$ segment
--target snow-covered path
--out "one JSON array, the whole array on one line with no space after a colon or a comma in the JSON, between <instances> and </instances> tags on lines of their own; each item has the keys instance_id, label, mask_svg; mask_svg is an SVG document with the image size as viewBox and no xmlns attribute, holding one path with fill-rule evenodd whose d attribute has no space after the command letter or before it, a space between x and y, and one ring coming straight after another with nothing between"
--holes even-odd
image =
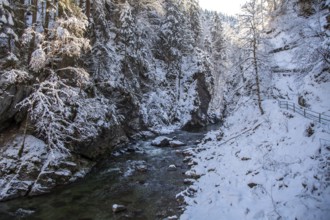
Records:
<instances>
[{"instance_id":1,"label":"snow-covered path","mask_svg":"<svg viewBox=\"0 0 330 220\"><path fill-rule=\"evenodd\" d=\"M267 100L263 102L266 114L260 117L258 110L254 104L246 100L245 104L231 116L227 119L222 131L215 131L207 134L199 148L194 150L195 154L192 158L197 165L193 166L191 171L202 176L189 188L197 193L190 197L188 191L182 193L188 205L180 219L184 220L203 219L215 220L230 219L330 219L330 148L320 143L320 139L330 139L329 127L314 123L310 120L285 110L279 108L277 102L273 100Z\"/></svg>"}]
</instances>

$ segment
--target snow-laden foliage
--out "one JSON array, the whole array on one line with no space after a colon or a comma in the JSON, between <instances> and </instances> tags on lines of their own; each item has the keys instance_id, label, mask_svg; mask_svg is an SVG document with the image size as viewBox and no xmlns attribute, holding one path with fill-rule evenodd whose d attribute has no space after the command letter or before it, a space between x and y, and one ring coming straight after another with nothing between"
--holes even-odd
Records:
<instances>
[{"instance_id":1,"label":"snow-laden foliage","mask_svg":"<svg viewBox=\"0 0 330 220\"><path fill-rule=\"evenodd\" d=\"M81 87L73 87L67 84L67 80L61 78L54 72L50 75L48 79L35 86L36 88L32 94L20 103L21 108L27 107L31 118L39 134L46 142L49 148L53 152L60 152L64 154L69 154L68 143L90 140L97 136L103 128L110 126L110 120L108 116L109 113L115 114L115 108L108 100L100 98L88 98L86 93L82 91L88 84L88 74L82 69L74 69L73 74L76 74L76 77L72 77L71 81L75 80L74 84ZM119 119L113 118L112 123L119 123Z\"/></svg>"},{"instance_id":2,"label":"snow-laden foliage","mask_svg":"<svg viewBox=\"0 0 330 220\"><path fill-rule=\"evenodd\" d=\"M93 98L89 98L85 90L91 85L88 73L82 68L69 66L72 58L77 59L90 49L89 40L83 36L88 24L87 17L74 5L67 4L60 7L67 9L65 18L60 17L55 20L52 26L48 28L47 33L41 32L32 26L27 28L24 33L22 39L23 45L36 45L36 49L32 52L29 65L31 70L43 73L43 77L34 86L34 90L30 96L23 100L20 104L21 109L27 108L30 116L37 131L46 143L53 154L59 151L63 155L68 155L69 151L69 143L83 141L95 137L102 128L108 124L105 121L111 105L102 99ZM96 112L93 107L100 107ZM89 100L90 104L86 105L86 100Z\"/></svg>"},{"instance_id":3,"label":"snow-laden foliage","mask_svg":"<svg viewBox=\"0 0 330 220\"><path fill-rule=\"evenodd\" d=\"M41 49L41 46L37 49L31 54L30 67L32 70L37 72L45 67L47 58L46 59L46 54L42 48Z\"/></svg>"},{"instance_id":4,"label":"snow-laden foliage","mask_svg":"<svg viewBox=\"0 0 330 220\"><path fill-rule=\"evenodd\" d=\"M5 82L9 84L22 83L29 79L30 78L29 74L25 71L15 69L11 69L13 70L5 71L1 74L2 82Z\"/></svg>"},{"instance_id":5,"label":"snow-laden foliage","mask_svg":"<svg viewBox=\"0 0 330 220\"><path fill-rule=\"evenodd\" d=\"M22 42L26 45L33 40L38 45L36 50L32 53L30 63L31 70L38 71L42 69L47 65L50 64L52 65L59 62L63 59L67 57L78 57L90 49L89 40L83 37L83 33L84 33L88 24L86 20L77 19L77 17L70 17L66 19L59 18L55 23L53 28L49 30L49 36L45 37L42 33L37 32L32 28L27 28L23 36Z\"/></svg>"}]
</instances>

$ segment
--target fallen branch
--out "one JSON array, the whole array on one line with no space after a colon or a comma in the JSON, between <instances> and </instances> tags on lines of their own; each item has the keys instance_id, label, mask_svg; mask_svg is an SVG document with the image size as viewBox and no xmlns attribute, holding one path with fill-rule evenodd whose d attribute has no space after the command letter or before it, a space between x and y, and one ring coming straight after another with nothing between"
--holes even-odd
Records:
<instances>
[{"instance_id":1,"label":"fallen branch","mask_svg":"<svg viewBox=\"0 0 330 220\"><path fill-rule=\"evenodd\" d=\"M262 123L262 122L258 124L252 128L248 129L237 135L233 137L232 137L225 141L219 144L220 145L222 145L230 141L231 140L232 140L252 130L253 130L253 131L257 129Z\"/></svg>"}]
</instances>

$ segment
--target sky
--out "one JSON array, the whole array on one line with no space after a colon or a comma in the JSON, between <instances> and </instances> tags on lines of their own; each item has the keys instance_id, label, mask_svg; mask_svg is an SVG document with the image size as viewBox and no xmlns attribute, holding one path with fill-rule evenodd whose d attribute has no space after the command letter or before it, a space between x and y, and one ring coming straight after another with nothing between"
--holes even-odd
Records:
<instances>
[{"instance_id":1,"label":"sky","mask_svg":"<svg viewBox=\"0 0 330 220\"><path fill-rule=\"evenodd\" d=\"M237 14L240 10L240 6L246 2L246 0L199 0L199 3L202 8L205 9L218 11L229 15L233 15Z\"/></svg>"}]
</instances>

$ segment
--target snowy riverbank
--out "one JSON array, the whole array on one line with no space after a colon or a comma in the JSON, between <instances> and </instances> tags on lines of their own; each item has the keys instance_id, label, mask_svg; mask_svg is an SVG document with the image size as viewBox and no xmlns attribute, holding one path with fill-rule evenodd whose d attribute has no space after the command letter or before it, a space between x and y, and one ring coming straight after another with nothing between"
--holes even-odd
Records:
<instances>
[{"instance_id":1,"label":"snowy riverbank","mask_svg":"<svg viewBox=\"0 0 330 220\"><path fill-rule=\"evenodd\" d=\"M202 176L190 188L197 192L191 197L187 192L182 192L188 205L180 219L212 219L216 220L225 219L329 219L330 213L330 166L329 162L330 156L329 146L323 144L323 139L330 139L329 126L321 125L288 111L280 109L276 100L267 100L263 102L266 114L261 116L257 113L258 109L251 101L245 100L238 110L226 120L222 131L209 132L192 156L197 165L193 166L191 171Z\"/></svg>"}]
</instances>

